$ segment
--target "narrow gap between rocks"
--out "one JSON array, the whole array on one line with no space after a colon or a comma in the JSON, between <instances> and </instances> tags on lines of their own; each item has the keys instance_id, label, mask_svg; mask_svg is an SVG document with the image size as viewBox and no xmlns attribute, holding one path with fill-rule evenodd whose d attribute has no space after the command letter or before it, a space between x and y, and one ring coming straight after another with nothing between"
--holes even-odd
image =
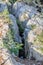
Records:
<instances>
[{"instance_id":1,"label":"narrow gap between rocks","mask_svg":"<svg viewBox=\"0 0 43 65\"><path fill-rule=\"evenodd\" d=\"M25 54L25 44L24 40L23 35L20 35L22 39L22 45L23 43L22 49L19 50L19 57L24 59L25 57L26 59Z\"/></svg>"},{"instance_id":2,"label":"narrow gap between rocks","mask_svg":"<svg viewBox=\"0 0 43 65\"><path fill-rule=\"evenodd\" d=\"M25 41L23 37L23 33L24 31L21 32L20 30L20 26L18 24L19 29L19 33L21 38L22 38L22 45L23 43L22 49L19 50L19 55L17 55L21 58L26 58L25 55ZM41 12L41 8L38 6L36 6L38 12ZM43 1L39 0L41 1L42 4L43 2ZM32 59L33 61L33 56ZM36 3L37 3L37 2L36 1ZM11 8L12 10L12 7ZM11 13L11 12L10 11L10 13Z\"/></svg>"},{"instance_id":3,"label":"narrow gap between rocks","mask_svg":"<svg viewBox=\"0 0 43 65\"><path fill-rule=\"evenodd\" d=\"M23 43L22 49L19 50L19 57L23 59L26 58L25 55L25 41L23 37L24 30L21 25L21 27L20 28L20 24L16 23L18 24L19 32L19 34L22 40L22 45ZM17 18L17 20L18 20L18 19Z\"/></svg>"},{"instance_id":4,"label":"narrow gap between rocks","mask_svg":"<svg viewBox=\"0 0 43 65\"><path fill-rule=\"evenodd\" d=\"M20 27L18 23L17 24L19 29L19 33L22 40L22 45L23 43L22 49L19 50L19 53L18 57L23 59L26 58L25 55L25 42L23 36L23 32L25 31L21 32L20 29ZM8 6L9 13L12 14L12 11L11 13ZM17 18L16 18L17 20L19 19ZM14 16L15 16L15 15L14 14Z\"/></svg>"}]
</instances>

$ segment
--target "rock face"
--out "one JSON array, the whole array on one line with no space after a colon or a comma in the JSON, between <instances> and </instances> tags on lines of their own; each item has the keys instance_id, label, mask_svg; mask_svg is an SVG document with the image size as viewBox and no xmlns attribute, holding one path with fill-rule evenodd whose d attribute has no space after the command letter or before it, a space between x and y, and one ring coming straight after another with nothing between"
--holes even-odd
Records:
<instances>
[{"instance_id":1,"label":"rock face","mask_svg":"<svg viewBox=\"0 0 43 65\"><path fill-rule=\"evenodd\" d=\"M37 11L37 8L34 7L34 6L27 5L26 3L23 2L22 1L20 2L20 1L18 1L14 3L12 8L12 14L8 14L8 12L7 13L8 18L12 21L12 28L14 32L14 39L17 42L21 43L22 41L21 41L21 38L19 34L19 28L18 28L18 25L17 25L16 18L18 18L19 22L22 26L24 28L23 34L22 34L23 35L23 38L24 40L23 41L25 42L25 54L28 57L31 58L31 57L34 57L36 60L40 61L40 60L43 61L43 47L42 46L43 46L43 15L42 15ZM2 42L2 39L5 38L8 30L9 30L9 24L8 24L7 19L3 18L3 16L2 15L0 15L0 42L3 48L3 42ZM5 3L2 3L2 2L0 3L0 13L2 13L3 11L5 11L4 14L7 12L5 10L8 10L7 5ZM21 64L16 62L15 60L14 61L12 56L10 58L7 63L9 63L10 65L14 65L15 64L15 65L19 65L19 64L21 65ZM31 2L27 0L26 2ZM3 60L1 60L3 64ZM15 15L15 17L13 15ZM6 54L7 52L5 52ZM5 58L7 58L7 56ZM10 63L10 61L12 62ZM12 15L12 14L14 14ZM17 17L15 18L15 17ZM37 50L39 50L37 51ZM29 53L31 53L29 54ZM42 53L40 54L40 53ZM13 62L15 62L13 63ZM9 65L7 64L7 65ZM6 15L5 15L6 16ZM3 22L2 22L3 21ZM0 47L1 48L1 47ZM9 54L9 53L8 53ZM1 62L0 62L1 63ZM6 64L5 64L6 65Z\"/></svg>"},{"instance_id":2,"label":"rock face","mask_svg":"<svg viewBox=\"0 0 43 65\"><path fill-rule=\"evenodd\" d=\"M0 65L25 65L18 62L15 62L17 61L13 58L15 57L12 57L12 56L8 50L9 49L4 48L4 45L3 38L6 39L6 35L7 35L9 28L10 30L9 23L10 25L12 20L12 28L14 32L15 30L14 37L16 42L21 43L21 39L19 35L19 32L18 27L16 22L16 18L12 15L10 14L6 14L8 13L7 10L8 12L7 5L6 4L1 2L0 5ZM3 13L4 13L4 14L3 15ZM8 42L8 41L7 40L7 42ZM11 42L10 43L11 45ZM10 45L10 47L11 47L11 46Z\"/></svg>"},{"instance_id":3,"label":"rock face","mask_svg":"<svg viewBox=\"0 0 43 65\"><path fill-rule=\"evenodd\" d=\"M0 49L0 65L2 64L7 65L25 65L23 64L22 64L16 61L14 58L7 49L2 49L4 48Z\"/></svg>"},{"instance_id":4,"label":"rock face","mask_svg":"<svg viewBox=\"0 0 43 65\"><path fill-rule=\"evenodd\" d=\"M21 39L19 35L18 27L16 23L16 20L13 15L9 15L9 16L13 23L13 26L12 27L15 32L14 35L15 41L21 43ZM5 38L7 32L9 28L8 23L5 23L1 22L5 20L1 20L4 18L0 19L0 38ZM0 16L0 18L1 18L1 17ZM3 34L4 34L4 35L3 36Z\"/></svg>"},{"instance_id":5,"label":"rock face","mask_svg":"<svg viewBox=\"0 0 43 65\"><path fill-rule=\"evenodd\" d=\"M19 20L22 26L25 30L23 34L24 35L25 45L25 52L26 56L30 57L29 56L29 52L31 54L30 50L31 52L30 48L34 50L35 49L31 48L31 46L36 47L34 48L38 49L36 48L38 44L39 48L41 44L42 46L42 43L40 44L39 40L37 45L37 42L34 42L36 38L39 38L37 36L39 35L40 37L40 35L43 30L43 15L40 14L37 10L37 8L35 8L32 6L30 6L22 2L17 2L19 1L15 2L15 4L13 6L12 12ZM39 58L37 56L38 55L39 55L41 61L42 59L43 60L40 55L40 52L39 54L37 54L37 50L36 53L36 54L35 53L34 54L32 50L32 56L35 57L36 60L39 60ZM36 56L35 56L33 55L36 55ZM41 53L41 54L42 54L43 53ZM42 56L43 58L43 55Z\"/></svg>"},{"instance_id":6,"label":"rock face","mask_svg":"<svg viewBox=\"0 0 43 65\"><path fill-rule=\"evenodd\" d=\"M32 4L32 3L37 5L41 7L43 7L43 1L41 0L23 0L24 2L28 4Z\"/></svg>"},{"instance_id":7,"label":"rock face","mask_svg":"<svg viewBox=\"0 0 43 65\"><path fill-rule=\"evenodd\" d=\"M38 3L39 5L43 5L43 1L41 0L32 0Z\"/></svg>"},{"instance_id":8,"label":"rock face","mask_svg":"<svg viewBox=\"0 0 43 65\"><path fill-rule=\"evenodd\" d=\"M14 41L16 41L14 42L15 45L15 42L17 42L19 44L19 43L22 43L20 35L19 35L19 29L18 29L18 26L16 22L16 18L12 14L9 14L9 12L8 12L7 4L6 3L3 3L1 2L1 8L0 9L2 10L0 11L0 48L3 48L4 45L4 43L6 43L6 40L7 40L7 43L9 44L9 42L10 40L12 40L12 38L10 38L11 34L13 33L13 35L12 35ZM10 33L10 35L6 35L9 34L10 27L12 28L13 31L12 31L12 33ZM11 44L11 43L13 43L13 41L10 42L10 44L11 46L10 47L12 47L13 44ZM4 38L5 42L3 41ZM17 52L17 55L18 55L18 52ZM7 39L5 40L5 39ZM8 40L9 39L9 41ZM7 37L8 37L8 38ZM14 48L14 47L13 47Z\"/></svg>"},{"instance_id":9,"label":"rock face","mask_svg":"<svg viewBox=\"0 0 43 65\"><path fill-rule=\"evenodd\" d=\"M5 37L7 32L9 28L8 24L7 24L1 21L3 21L3 18L0 17L0 38L4 38ZM3 34L4 34L4 35L3 36Z\"/></svg>"},{"instance_id":10,"label":"rock face","mask_svg":"<svg viewBox=\"0 0 43 65\"><path fill-rule=\"evenodd\" d=\"M14 37L16 42L21 43L22 41L21 42L21 37L19 35L19 30L16 22L16 18L12 15L10 13L9 17L13 24L12 27L14 31Z\"/></svg>"},{"instance_id":11,"label":"rock face","mask_svg":"<svg viewBox=\"0 0 43 65\"><path fill-rule=\"evenodd\" d=\"M15 2L14 6L13 4L12 13L19 19L20 23L22 23L23 26L26 27L27 21L32 17L37 14L35 13L37 12L35 8L32 6L26 5L25 3L17 1L18 2Z\"/></svg>"},{"instance_id":12,"label":"rock face","mask_svg":"<svg viewBox=\"0 0 43 65\"><path fill-rule=\"evenodd\" d=\"M33 47L37 48L38 45L38 48L42 45L42 43L40 44L40 42L36 42L36 43L34 42L36 38L38 38L37 36L41 34L41 32L43 31L43 27L41 21L39 21L39 19L42 20L39 18L37 21L34 21L32 20L31 21L29 20L29 22L27 23L27 28L26 27L24 32L24 38L25 38L25 53L28 53L26 55L28 55L30 51L30 47L33 53L31 53L33 55L33 57L35 57L36 58L36 60L43 60L43 58L41 58L40 53L39 53L36 51L34 49ZM35 28L31 29L31 25L33 25L33 26L36 25L36 27ZM38 23L38 20L41 24ZM40 59L38 58L38 56L40 57ZM34 46L31 48L31 46ZM34 56L34 53L36 56ZM37 19L35 18L35 20ZM39 43L37 44L37 43ZM26 48L28 48L26 49ZM37 55L39 55L37 56ZM43 55L42 56L43 57ZM33 50L32 50L33 49ZM34 51L35 51L35 52ZM36 54L35 53L36 53Z\"/></svg>"},{"instance_id":13,"label":"rock face","mask_svg":"<svg viewBox=\"0 0 43 65\"><path fill-rule=\"evenodd\" d=\"M43 54L34 47L31 47L30 50L30 54L31 58L33 54L33 56L36 60L37 61L43 61Z\"/></svg>"},{"instance_id":14,"label":"rock face","mask_svg":"<svg viewBox=\"0 0 43 65\"><path fill-rule=\"evenodd\" d=\"M5 3L1 2L0 3L0 12L4 11L4 9L7 9L7 5Z\"/></svg>"},{"instance_id":15,"label":"rock face","mask_svg":"<svg viewBox=\"0 0 43 65\"><path fill-rule=\"evenodd\" d=\"M18 27L16 22L16 18L13 15L10 14L9 16L9 19L11 19L12 22L13 23L13 29L16 32L14 33L15 41L21 43L21 39L19 35ZM3 12L3 11L8 9L6 3L2 3L2 2L0 3L0 13ZM3 22L1 22L1 25L3 25L5 28L9 26L7 24L3 24ZM6 12L6 11L4 13ZM3 15L2 16L3 17ZM0 15L1 16L1 15ZM7 15L8 16L8 15ZM1 17L0 17L1 18Z\"/></svg>"},{"instance_id":16,"label":"rock face","mask_svg":"<svg viewBox=\"0 0 43 65\"><path fill-rule=\"evenodd\" d=\"M2 15L0 16L0 48L2 48L4 46L3 39L6 39L7 37L6 37L9 30L9 23L8 23L10 19L10 23L12 21L12 26L11 26L13 30L12 32L15 32L13 33L14 36L13 35L15 42L17 42L18 44L20 43L23 42L21 41L21 37L19 36L19 30L18 30L18 27L16 22L16 18L12 15L11 14L7 15L8 18L6 18L3 16ZM10 43L12 47L11 41ZM9 42L8 40L7 42ZM8 39L9 39L9 36ZM9 18L9 19L8 19ZM11 34L11 33L10 33ZM11 40L11 39L10 39ZM17 53L18 54L18 53Z\"/></svg>"}]
</instances>

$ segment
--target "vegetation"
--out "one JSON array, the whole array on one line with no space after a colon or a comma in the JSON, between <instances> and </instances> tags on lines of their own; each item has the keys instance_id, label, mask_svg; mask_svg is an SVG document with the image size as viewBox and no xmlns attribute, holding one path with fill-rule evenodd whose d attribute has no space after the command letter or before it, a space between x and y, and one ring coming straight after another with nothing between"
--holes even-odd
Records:
<instances>
[{"instance_id":1,"label":"vegetation","mask_svg":"<svg viewBox=\"0 0 43 65\"><path fill-rule=\"evenodd\" d=\"M34 24L31 25L31 30L35 29L36 27L36 25Z\"/></svg>"},{"instance_id":2,"label":"vegetation","mask_svg":"<svg viewBox=\"0 0 43 65\"><path fill-rule=\"evenodd\" d=\"M4 47L10 50L12 54L13 51L17 56L20 48L21 50L22 48L22 44L20 44L16 42L15 43L14 36L14 32L12 28L12 22L9 18L9 13L7 9L4 10L4 11L0 13L1 17L2 16L2 20L3 22L1 23L4 23L8 24L9 28L7 34L6 32L6 37L1 39L3 39L3 47ZM2 15L2 14L3 14L4 15ZM4 25L5 24L3 24L3 25Z\"/></svg>"},{"instance_id":3,"label":"vegetation","mask_svg":"<svg viewBox=\"0 0 43 65\"><path fill-rule=\"evenodd\" d=\"M24 28L23 27L18 19L16 19L19 29L20 33L22 34L24 32Z\"/></svg>"},{"instance_id":4,"label":"vegetation","mask_svg":"<svg viewBox=\"0 0 43 65\"><path fill-rule=\"evenodd\" d=\"M22 47L22 44L20 44L14 41L12 32L9 28L8 34L7 32L6 38L3 39L4 44L3 42L5 48L7 48L12 52L10 53L14 52L17 56L18 54L19 49L22 49L21 45Z\"/></svg>"},{"instance_id":5,"label":"vegetation","mask_svg":"<svg viewBox=\"0 0 43 65\"><path fill-rule=\"evenodd\" d=\"M16 0L9 0L9 2L13 4L15 1L18 1Z\"/></svg>"},{"instance_id":6,"label":"vegetation","mask_svg":"<svg viewBox=\"0 0 43 65\"><path fill-rule=\"evenodd\" d=\"M9 14L8 9L3 10L5 11L0 12L0 16L1 14L4 15L8 15Z\"/></svg>"}]
</instances>

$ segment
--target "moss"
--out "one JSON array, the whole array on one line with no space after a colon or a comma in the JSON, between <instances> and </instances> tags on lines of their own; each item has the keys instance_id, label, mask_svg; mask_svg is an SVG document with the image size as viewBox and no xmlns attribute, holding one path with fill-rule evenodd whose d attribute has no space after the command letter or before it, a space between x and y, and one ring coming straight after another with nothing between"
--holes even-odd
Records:
<instances>
[{"instance_id":1,"label":"moss","mask_svg":"<svg viewBox=\"0 0 43 65\"><path fill-rule=\"evenodd\" d=\"M1 13L0 11L0 15L8 15L9 14L8 9L4 9Z\"/></svg>"},{"instance_id":2,"label":"moss","mask_svg":"<svg viewBox=\"0 0 43 65\"><path fill-rule=\"evenodd\" d=\"M0 13L0 20L2 17L2 22L7 23L8 23L9 28L6 34L6 36L7 37L3 38L3 47L8 49L12 52L10 53L14 52L17 56L18 54L19 49L23 48L22 47L21 48L22 44L18 44L20 43L14 41L14 30L12 28L12 24L13 24L9 17L9 13L7 9L4 10L4 11Z\"/></svg>"},{"instance_id":3,"label":"moss","mask_svg":"<svg viewBox=\"0 0 43 65\"><path fill-rule=\"evenodd\" d=\"M16 19L19 29L20 33L22 34L24 31L24 29L22 25L18 19Z\"/></svg>"},{"instance_id":4,"label":"moss","mask_svg":"<svg viewBox=\"0 0 43 65\"><path fill-rule=\"evenodd\" d=\"M15 1L18 1L16 0L9 0L9 2L13 4Z\"/></svg>"},{"instance_id":5,"label":"moss","mask_svg":"<svg viewBox=\"0 0 43 65\"><path fill-rule=\"evenodd\" d=\"M36 37L40 40L39 41L43 43L43 30L40 35L39 35Z\"/></svg>"},{"instance_id":6,"label":"moss","mask_svg":"<svg viewBox=\"0 0 43 65\"><path fill-rule=\"evenodd\" d=\"M35 29L36 27L36 25L34 24L31 25L31 30Z\"/></svg>"},{"instance_id":7,"label":"moss","mask_svg":"<svg viewBox=\"0 0 43 65\"><path fill-rule=\"evenodd\" d=\"M2 18L2 21L5 23L12 24L12 22L9 17L9 13L8 9L3 10L5 11L0 12L0 18Z\"/></svg>"}]
</instances>

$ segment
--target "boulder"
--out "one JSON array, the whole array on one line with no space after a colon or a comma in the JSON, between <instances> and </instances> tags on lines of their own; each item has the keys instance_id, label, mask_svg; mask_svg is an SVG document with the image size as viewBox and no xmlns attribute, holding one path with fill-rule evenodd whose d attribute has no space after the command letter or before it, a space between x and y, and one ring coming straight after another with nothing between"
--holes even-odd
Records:
<instances>
[{"instance_id":1,"label":"boulder","mask_svg":"<svg viewBox=\"0 0 43 65\"><path fill-rule=\"evenodd\" d=\"M13 8L12 13L15 14L16 14L19 9L25 5L23 2L20 2L18 1L13 4Z\"/></svg>"},{"instance_id":2,"label":"boulder","mask_svg":"<svg viewBox=\"0 0 43 65\"><path fill-rule=\"evenodd\" d=\"M18 1L16 2L15 2L12 8L12 13L19 19L20 23L23 23L21 25L24 27L26 27L26 25L28 21L31 17L34 17L37 13L36 9L32 6L30 6L24 3L25 2L20 2Z\"/></svg>"},{"instance_id":3,"label":"boulder","mask_svg":"<svg viewBox=\"0 0 43 65\"><path fill-rule=\"evenodd\" d=\"M43 44L40 44L40 41L37 45L37 41L35 44L34 40L37 39L37 35L40 35L43 30L43 26L42 22L43 24L43 19L39 17L35 17L31 19L30 19L26 25L26 27L24 33L23 33L25 41L25 53L29 58L30 48L32 49L31 46L37 46L35 47L39 46L39 47ZM39 60L38 56L35 54L36 55L35 57L33 52L33 57L37 60ZM43 58L40 57L40 60L43 59ZM34 52L37 53L37 52L38 51ZM38 54L40 55L39 52ZM34 20L34 18L35 18L35 19ZM32 26L32 27L31 28L31 26ZM34 49L34 51L35 51L35 50ZM30 55L31 55L31 54L30 53ZM42 57L43 57L43 56L42 55Z\"/></svg>"},{"instance_id":4,"label":"boulder","mask_svg":"<svg viewBox=\"0 0 43 65\"><path fill-rule=\"evenodd\" d=\"M24 2L28 4L32 3L33 0L23 0Z\"/></svg>"},{"instance_id":5,"label":"boulder","mask_svg":"<svg viewBox=\"0 0 43 65\"><path fill-rule=\"evenodd\" d=\"M7 49L3 48L1 49L0 50L0 65L4 65L2 64L7 65L25 65L23 64L22 64L16 61L13 55L11 55L9 51Z\"/></svg>"},{"instance_id":6,"label":"boulder","mask_svg":"<svg viewBox=\"0 0 43 65\"><path fill-rule=\"evenodd\" d=\"M43 53L41 53L38 49L37 50L34 46L30 48L30 57L34 57L36 60L37 61L43 61Z\"/></svg>"},{"instance_id":7,"label":"boulder","mask_svg":"<svg viewBox=\"0 0 43 65\"><path fill-rule=\"evenodd\" d=\"M41 7L43 7L43 1L41 0L33 0L33 2L34 2Z\"/></svg>"},{"instance_id":8,"label":"boulder","mask_svg":"<svg viewBox=\"0 0 43 65\"><path fill-rule=\"evenodd\" d=\"M0 12L3 12L6 8L7 10L7 6L6 3L0 2Z\"/></svg>"},{"instance_id":9,"label":"boulder","mask_svg":"<svg viewBox=\"0 0 43 65\"><path fill-rule=\"evenodd\" d=\"M0 38L5 38L6 36L7 31L8 33L9 28L9 24L7 23L6 23L8 18L4 18L4 16L0 16ZM10 14L6 17L9 17L10 21L12 21L12 25L13 23L12 27L14 32L14 38L16 42L21 43L21 38L19 34L19 30L16 22L16 18L12 15ZM2 23L2 21L3 21L3 22ZM3 36L3 34L4 34L4 35Z\"/></svg>"},{"instance_id":10,"label":"boulder","mask_svg":"<svg viewBox=\"0 0 43 65\"><path fill-rule=\"evenodd\" d=\"M16 42L21 43L21 41L22 43L21 38L19 34L19 30L18 26L16 22L16 18L11 14L10 13L9 17L12 22L13 26L12 24L12 28L14 32L14 38Z\"/></svg>"}]
</instances>

